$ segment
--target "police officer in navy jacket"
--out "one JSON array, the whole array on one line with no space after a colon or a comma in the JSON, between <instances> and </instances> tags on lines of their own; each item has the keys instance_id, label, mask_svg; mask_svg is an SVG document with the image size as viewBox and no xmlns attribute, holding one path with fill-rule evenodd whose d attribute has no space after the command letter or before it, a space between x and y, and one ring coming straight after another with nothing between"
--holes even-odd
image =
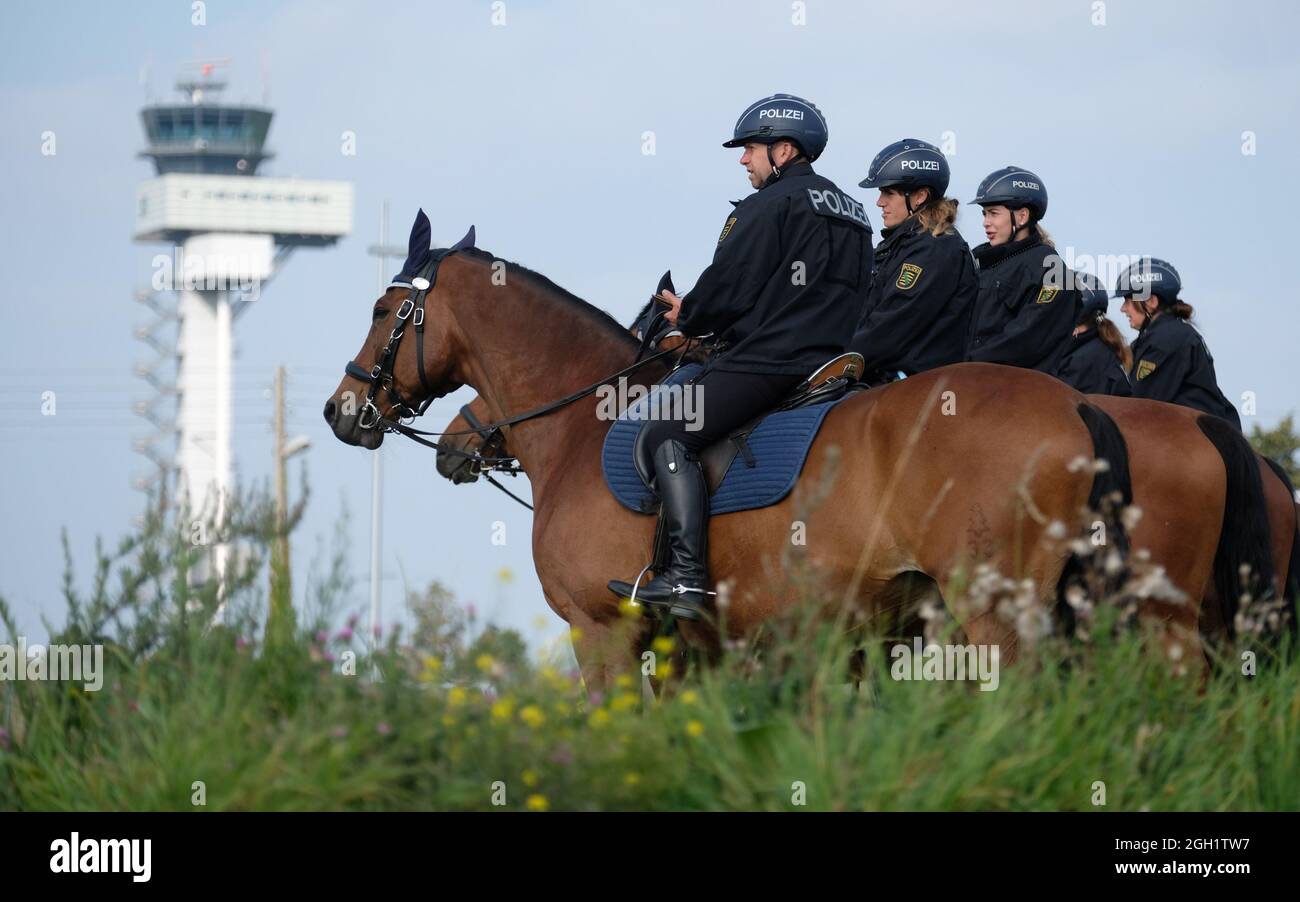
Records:
<instances>
[{"instance_id":1,"label":"police officer in navy jacket","mask_svg":"<svg viewBox=\"0 0 1300 902\"><path fill-rule=\"evenodd\" d=\"M1026 169L1010 166L991 173L982 181L972 202L983 206L986 242L973 250L979 265L979 288L966 359L1037 369L1050 374L1055 373L1076 320L1078 292L1068 284L1065 266L1039 222L1047 211L1047 193L1042 179Z\"/></svg>"},{"instance_id":2,"label":"police officer in navy jacket","mask_svg":"<svg viewBox=\"0 0 1300 902\"><path fill-rule=\"evenodd\" d=\"M901 370L906 376L963 360L978 283L974 258L955 225L959 201L944 196L951 176L947 159L937 146L912 138L889 144L874 157L860 186L879 190L878 202L884 226L874 257L874 270L863 314L849 348L863 355L865 378L878 380Z\"/></svg>"},{"instance_id":3,"label":"police officer in navy jacket","mask_svg":"<svg viewBox=\"0 0 1300 902\"><path fill-rule=\"evenodd\" d=\"M669 566L636 591L638 601L666 606L679 619L700 619L707 599L707 489L697 452L761 413L775 407L818 367L843 351L860 313L871 267L871 231L864 206L812 169L829 139L825 118L811 102L792 95L779 94L757 101L742 113L725 147L744 147L741 161L756 192L736 204L722 226L714 256L692 290L680 299L667 290L662 295L670 307L665 319L688 336L712 335L718 344L703 373L693 380L702 410L695 430L678 418L648 422L644 442L653 452L655 480L670 548ZM634 584L615 580L608 585L616 594L630 597Z\"/></svg>"},{"instance_id":4,"label":"police officer in navy jacket","mask_svg":"<svg viewBox=\"0 0 1300 902\"><path fill-rule=\"evenodd\" d=\"M1118 329L1106 316L1110 294L1093 274L1076 272L1073 276L1081 298L1078 322L1068 341L1056 376L1080 392L1130 397L1132 393L1127 372L1132 359L1128 346Z\"/></svg>"},{"instance_id":5,"label":"police officer in navy jacket","mask_svg":"<svg viewBox=\"0 0 1300 902\"><path fill-rule=\"evenodd\" d=\"M1221 417L1241 429L1240 416L1218 386L1213 359L1199 331L1190 324L1193 308L1178 297L1182 289L1180 276L1169 262L1144 256L1119 275L1115 295L1125 298L1122 306L1131 326L1140 333L1132 346L1133 363L1130 375L1134 396L1183 405Z\"/></svg>"}]
</instances>

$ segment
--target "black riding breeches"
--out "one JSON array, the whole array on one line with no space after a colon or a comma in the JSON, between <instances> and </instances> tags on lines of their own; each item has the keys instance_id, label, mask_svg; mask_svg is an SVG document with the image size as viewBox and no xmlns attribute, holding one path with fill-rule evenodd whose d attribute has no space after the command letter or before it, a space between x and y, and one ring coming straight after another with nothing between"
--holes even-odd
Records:
<instances>
[{"instance_id":1,"label":"black riding breeches","mask_svg":"<svg viewBox=\"0 0 1300 902\"><path fill-rule=\"evenodd\" d=\"M661 405L659 418L646 424L645 446L652 454L665 440L676 439L695 455L708 446L762 413L774 408L789 396L806 377L799 375L736 372L711 370L698 377L698 381L681 386L684 392L692 393L673 405Z\"/></svg>"}]
</instances>

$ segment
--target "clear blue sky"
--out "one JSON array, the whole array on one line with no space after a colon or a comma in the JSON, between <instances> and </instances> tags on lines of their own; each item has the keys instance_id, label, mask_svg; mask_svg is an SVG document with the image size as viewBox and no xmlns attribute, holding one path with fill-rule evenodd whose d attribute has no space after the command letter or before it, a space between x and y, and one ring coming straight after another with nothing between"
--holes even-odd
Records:
<instances>
[{"instance_id":1,"label":"clear blue sky","mask_svg":"<svg viewBox=\"0 0 1300 902\"><path fill-rule=\"evenodd\" d=\"M300 563L310 560L346 507L355 590L349 609L365 607L369 490L368 453L334 441L318 412L364 333L378 274L364 248L376 239L380 201L390 199L399 240L419 205L431 213L436 239L448 243L475 222L481 247L534 268L625 321L669 265L684 288L707 262L729 204L748 190L735 151L720 148L740 110L762 95L785 90L812 98L827 115L832 139L818 169L871 205L856 183L879 147L900 137L955 138L953 194L967 201L983 174L1011 162L1038 172L1052 196L1046 227L1075 255L1156 254L1179 267L1230 399L1255 391L1262 425L1300 407L1295 368L1295 297L1290 283L1300 95L1299 13L1295 4L1107 1L1101 26L1093 2L806 2L806 25L788 0L724 3L504 2L506 25L493 26L491 2L209 2L204 27L192 26L189 2L5 4L0 10L0 96L4 362L0 363L0 502L4 517L0 587L33 637L41 611L61 621L59 528L67 526L84 586L96 534L114 542L143 504L130 482L150 467L130 446L147 429L130 404L150 395L131 367L151 355L131 334L147 313L131 299L159 248L132 244L135 188L152 170L139 158L145 65L153 99L167 98L181 64L199 57L233 57L231 97L261 101L265 65L275 117L269 142L278 155L266 174L348 179L356 186L355 234L327 252L300 251L237 325L236 460L241 481L267 480L271 461L269 386L277 363L291 368L291 430L310 435L311 511L294 550ZM484 485L454 488L437 477L429 451L390 440L387 455L386 610L392 614L403 588L441 579L482 612L531 635L558 632L531 570L528 513ZM469 390L431 408L429 429L450 418ZM966 206L958 225L973 245L982 239L978 216ZM58 392L58 417L40 417L40 393ZM507 546L490 544L492 521L506 521ZM41 134L56 132L57 155L41 155ZM357 156L341 153L343 131L357 133ZM1258 152L1242 154L1244 131L1254 132ZM641 153L645 131L654 132L655 155ZM510 585L494 579L503 566L517 574Z\"/></svg>"}]
</instances>

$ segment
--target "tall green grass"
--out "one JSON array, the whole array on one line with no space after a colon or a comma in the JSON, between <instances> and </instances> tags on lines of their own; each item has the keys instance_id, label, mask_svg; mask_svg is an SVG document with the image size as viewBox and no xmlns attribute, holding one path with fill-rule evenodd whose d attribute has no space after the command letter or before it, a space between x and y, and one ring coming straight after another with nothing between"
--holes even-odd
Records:
<instances>
[{"instance_id":1,"label":"tall green grass","mask_svg":"<svg viewBox=\"0 0 1300 902\"><path fill-rule=\"evenodd\" d=\"M341 556L325 566L298 624L268 645L264 639L265 549L272 533L260 507L233 528L252 549L228 591L223 622L214 626L215 592L190 586L185 575L203 552L159 520L100 561L89 598L71 597L68 621L53 640L107 642L105 684L99 693L66 683L0 683L0 808L30 810L1248 810L1300 808L1300 663L1261 651L1257 675L1245 677L1236 650L1225 650L1203 687L1192 677L1176 678L1137 630L1109 628L1122 612L1100 604L1087 643L1047 637L1017 666L1002 667L997 691L981 692L971 683L894 681L883 644L869 644L865 678L848 682L849 648L841 633L813 620L774 625L764 636L723 649L719 663L673 679L660 701L644 702L638 672L602 694L589 693L573 671L528 656L513 633L488 629L472 640L456 604L436 587L411 599L417 627L374 646L336 618L347 580ZM679 649L659 641L659 669Z\"/></svg>"}]
</instances>

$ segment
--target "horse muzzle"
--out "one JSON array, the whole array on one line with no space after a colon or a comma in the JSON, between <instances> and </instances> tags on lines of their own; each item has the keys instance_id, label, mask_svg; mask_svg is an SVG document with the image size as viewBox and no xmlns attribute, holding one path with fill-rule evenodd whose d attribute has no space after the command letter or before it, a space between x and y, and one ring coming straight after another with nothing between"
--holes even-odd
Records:
<instances>
[{"instance_id":1,"label":"horse muzzle","mask_svg":"<svg viewBox=\"0 0 1300 902\"><path fill-rule=\"evenodd\" d=\"M362 425L361 412L344 414L339 404L332 397L324 406L323 415L336 438L347 444L361 447L371 450L377 449L383 443L383 431L376 425L368 427Z\"/></svg>"}]
</instances>

